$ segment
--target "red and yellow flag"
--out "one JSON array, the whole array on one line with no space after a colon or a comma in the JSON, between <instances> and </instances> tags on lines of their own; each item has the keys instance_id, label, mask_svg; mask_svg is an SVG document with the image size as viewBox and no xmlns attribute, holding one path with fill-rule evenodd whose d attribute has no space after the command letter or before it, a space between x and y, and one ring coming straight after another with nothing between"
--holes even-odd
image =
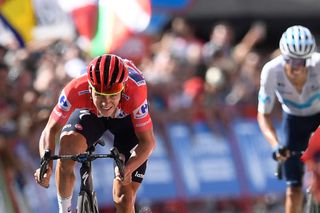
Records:
<instances>
[{"instance_id":1,"label":"red and yellow flag","mask_svg":"<svg viewBox=\"0 0 320 213\"><path fill-rule=\"evenodd\" d=\"M13 34L16 38L21 46L23 46L32 39L32 31L36 23L33 9L31 0L2 0L0 6L0 18L3 23L7 28L11 30Z\"/></svg>"}]
</instances>

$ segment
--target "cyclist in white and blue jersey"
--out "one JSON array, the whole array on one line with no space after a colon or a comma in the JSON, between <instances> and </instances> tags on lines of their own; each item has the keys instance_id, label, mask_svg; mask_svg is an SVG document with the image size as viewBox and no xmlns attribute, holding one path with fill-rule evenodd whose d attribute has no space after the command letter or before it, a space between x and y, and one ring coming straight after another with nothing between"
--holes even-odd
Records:
<instances>
[{"instance_id":1,"label":"cyclist in white and blue jersey","mask_svg":"<svg viewBox=\"0 0 320 213\"><path fill-rule=\"evenodd\" d=\"M298 25L288 28L283 34L280 40L280 47L281 55L273 59L265 64L262 70L260 82L259 98L257 119L261 130L266 139L271 145L277 160L285 160L284 167L284 172L287 184L285 208L287 213L302 213L303 199L302 181L304 169L299 156L289 156L290 151L305 151L310 136L320 124L320 54L316 52L316 43L314 37L308 28ZM276 97L281 104L283 112L282 122L283 122L284 137L283 142L279 140L271 118L271 113L275 103Z\"/></svg>"}]
</instances>

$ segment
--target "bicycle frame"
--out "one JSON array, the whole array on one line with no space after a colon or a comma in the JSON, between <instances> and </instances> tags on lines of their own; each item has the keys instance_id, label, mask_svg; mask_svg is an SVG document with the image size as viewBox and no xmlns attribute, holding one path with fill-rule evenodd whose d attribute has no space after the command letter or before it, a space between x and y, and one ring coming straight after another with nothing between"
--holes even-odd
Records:
<instances>
[{"instance_id":1,"label":"bicycle frame","mask_svg":"<svg viewBox=\"0 0 320 213\"><path fill-rule=\"evenodd\" d=\"M98 158L113 158L116 164L119 168L120 176L123 180L124 174L124 164L120 158L120 154L116 148L114 147L110 150L110 154L93 154L95 147L97 143L93 146L89 147L87 151L83 153L76 155L55 155L51 156L50 150L46 150L44 155L41 160L40 173L40 180L42 179L48 167L49 161L58 159L63 160L72 160L81 163L81 166L79 171L81 179L80 189L77 202L77 212L82 213L88 212L93 213L98 213L98 204L96 194L94 190L93 184L92 169L92 161ZM102 145L104 144L98 143Z\"/></svg>"},{"instance_id":2,"label":"bicycle frame","mask_svg":"<svg viewBox=\"0 0 320 213\"><path fill-rule=\"evenodd\" d=\"M84 158L82 163L81 161L81 166L79 171L81 180L80 186L80 190L78 195L77 208L77 212L81 212L80 213L88 211L94 213L98 213L98 204L96 194L93 188L92 165L92 161L87 158L87 156L83 156ZM94 150L94 147L91 147L88 152L88 156L91 156ZM86 197L88 201L87 203L86 201Z\"/></svg>"}]
</instances>

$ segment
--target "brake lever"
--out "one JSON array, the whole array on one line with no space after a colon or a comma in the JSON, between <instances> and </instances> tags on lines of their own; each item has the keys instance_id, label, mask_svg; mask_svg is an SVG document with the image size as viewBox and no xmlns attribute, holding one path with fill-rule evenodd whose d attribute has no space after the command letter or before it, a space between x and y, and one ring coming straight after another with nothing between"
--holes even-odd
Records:
<instances>
[{"instance_id":1,"label":"brake lever","mask_svg":"<svg viewBox=\"0 0 320 213\"><path fill-rule=\"evenodd\" d=\"M118 166L121 180L125 179L124 178L124 163L120 158L120 154L117 148L115 147L114 147L110 149L111 154L112 154L116 164Z\"/></svg>"},{"instance_id":2,"label":"brake lever","mask_svg":"<svg viewBox=\"0 0 320 213\"><path fill-rule=\"evenodd\" d=\"M45 150L44 156L41 158L40 167L40 180L41 182L43 178L45 173L46 173L49 165L49 161L51 156L51 151L49 150Z\"/></svg>"}]
</instances>

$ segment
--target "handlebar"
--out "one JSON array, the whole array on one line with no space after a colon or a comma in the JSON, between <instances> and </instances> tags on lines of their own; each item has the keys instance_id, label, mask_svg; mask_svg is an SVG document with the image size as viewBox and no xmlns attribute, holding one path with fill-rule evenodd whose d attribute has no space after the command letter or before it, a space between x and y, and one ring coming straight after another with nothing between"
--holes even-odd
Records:
<instances>
[{"instance_id":1,"label":"handlebar","mask_svg":"<svg viewBox=\"0 0 320 213\"><path fill-rule=\"evenodd\" d=\"M110 153L108 154L94 154L91 152L86 152L75 155L51 155L51 151L50 150L46 150L44 155L41 160L40 167L40 181L42 181L43 177L46 172L48 168L49 163L51 160L55 160L59 159L64 160L72 160L81 163L90 162L95 160L99 158L113 158L115 162L119 169L120 175L120 177L123 181L124 175L124 163L120 158L120 154L117 148L115 147L114 147L110 149Z\"/></svg>"},{"instance_id":2,"label":"handlebar","mask_svg":"<svg viewBox=\"0 0 320 213\"><path fill-rule=\"evenodd\" d=\"M278 159L277 164L276 170L274 174L277 178L277 179L282 180L283 178L283 174L282 167L285 161L281 160L279 161ZM290 154L288 158L296 156L302 156L303 152L304 151L290 151Z\"/></svg>"}]
</instances>

